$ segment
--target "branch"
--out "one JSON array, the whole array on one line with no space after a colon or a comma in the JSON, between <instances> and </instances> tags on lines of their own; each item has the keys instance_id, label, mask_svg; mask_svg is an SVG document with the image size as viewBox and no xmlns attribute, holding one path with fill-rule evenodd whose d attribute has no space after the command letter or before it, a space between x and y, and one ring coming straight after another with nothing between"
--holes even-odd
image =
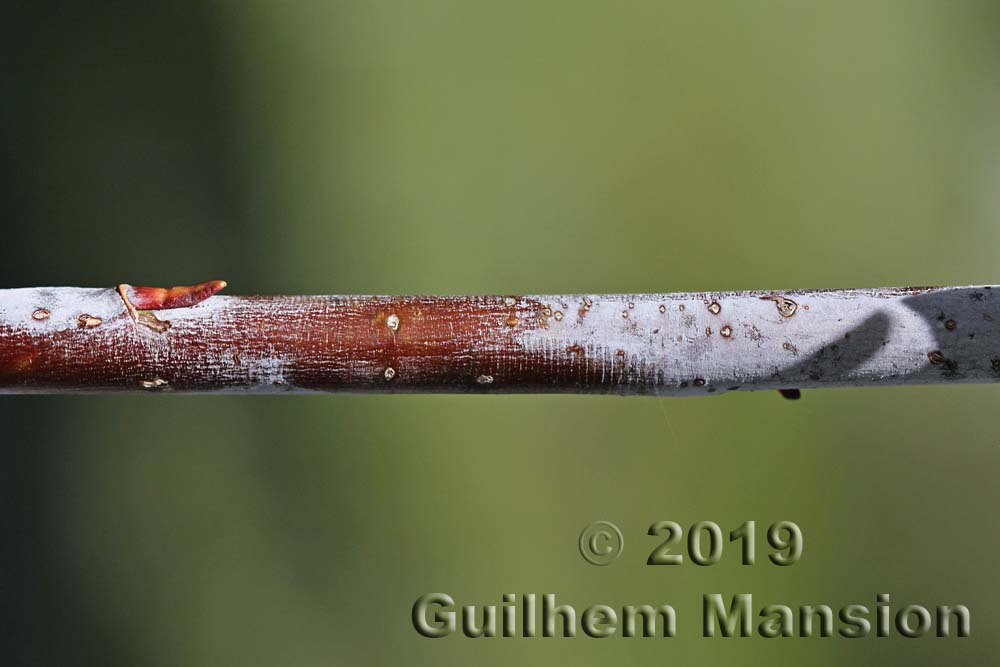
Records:
<instances>
[{"instance_id":1,"label":"branch","mask_svg":"<svg viewBox=\"0 0 1000 667\"><path fill-rule=\"evenodd\" d=\"M0 290L0 393L103 391L253 392L334 391L375 392L546 392L687 395L766 389L791 390L801 388L997 382L1000 377L1000 302L991 286L969 287L676 294L429 297L345 296L213 297L226 283L214 281L190 287L42 288Z\"/></svg>"}]
</instances>

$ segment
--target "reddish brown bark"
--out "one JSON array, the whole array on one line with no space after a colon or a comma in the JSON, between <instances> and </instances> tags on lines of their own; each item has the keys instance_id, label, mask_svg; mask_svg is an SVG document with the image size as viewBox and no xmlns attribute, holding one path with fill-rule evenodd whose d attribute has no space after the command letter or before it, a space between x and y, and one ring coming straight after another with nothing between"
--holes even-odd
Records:
<instances>
[{"instance_id":1,"label":"reddish brown bark","mask_svg":"<svg viewBox=\"0 0 1000 667\"><path fill-rule=\"evenodd\" d=\"M177 304L195 303L196 296L220 287L206 283L192 288L165 290L132 287L124 290L139 319L132 315L124 298L112 315L76 313L86 299L68 309L50 306L46 320L31 319L16 328L0 322L0 389L10 391L96 390L225 391L308 390L323 391L570 391L597 386L594 382L595 367L581 362L582 355L547 356L542 350L518 352L515 336L540 325L535 313L543 307L536 302L492 297L214 297L212 309L176 308ZM49 332L45 326L69 316L77 323ZM146 308L157 308L158 329L142 319Z\"/></svg>"}]
</instances>

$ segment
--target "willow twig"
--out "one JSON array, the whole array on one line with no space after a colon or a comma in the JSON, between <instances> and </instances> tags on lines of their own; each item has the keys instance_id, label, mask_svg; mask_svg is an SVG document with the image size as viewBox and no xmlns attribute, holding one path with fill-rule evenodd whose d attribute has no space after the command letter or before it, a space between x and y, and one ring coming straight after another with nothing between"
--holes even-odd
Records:
<instances>
[{"instance_id":1,"label":"willow twig","mask_svg":"<svg viewBox=\"0 0 1000 667\"><path fill-rule=\"evenodd\" d=\"M1000 377L1000 303L992 286L676 294L501 296L213 296L226 283L214 281L189 287L41 288L0 290L0 393L62 393L87 391L268 392L340 391L363 392L538 392L699 395L739 390L778 389L793 397L796 388L997 382Z\"/></svg>"}]
</instances>

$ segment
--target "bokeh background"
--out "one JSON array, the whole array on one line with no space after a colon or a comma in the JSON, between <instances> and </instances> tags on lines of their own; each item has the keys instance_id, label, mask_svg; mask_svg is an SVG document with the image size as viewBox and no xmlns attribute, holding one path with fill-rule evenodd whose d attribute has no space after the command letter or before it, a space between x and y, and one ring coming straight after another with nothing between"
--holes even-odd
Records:
<instances>
[{"instance_id":1,"label":"bokeh background","mask_svg":"<svg viewBox=\"0 0 1000 667\"><path fill-rule=\"evenodd\" d=\"M991 1L704 2L396 1L352 2L3 3L0 182L1 286L173 284L225 277L232 293L463 293L683 291L998 282L1000 195L1000 6ZM705 665L986 664L1000 659L997 555L1000 386L813 391L796 404L769 392L697 399L547 396L3 397L0 476L0 650L5 664L200 665L701 664ZM678 608L680 637L672 640L426 640L409 624L412 601L432 590L450 593L462 604L499 602L502 592L553 592L574 605L668 602ZM898 603L965 603L974 613L971 639L700 639L701 594L754 592L756 604L868 603L885 591ZM732 549L717 567L645 567L650 522L716 520L727 532L744 520L796 520L806 535L805 555L795 567L739 566ZM577 554L577 534L594 519L612 519L625 531L626 553L612 567L594 568Z\"/></svg>"}]
</instances>

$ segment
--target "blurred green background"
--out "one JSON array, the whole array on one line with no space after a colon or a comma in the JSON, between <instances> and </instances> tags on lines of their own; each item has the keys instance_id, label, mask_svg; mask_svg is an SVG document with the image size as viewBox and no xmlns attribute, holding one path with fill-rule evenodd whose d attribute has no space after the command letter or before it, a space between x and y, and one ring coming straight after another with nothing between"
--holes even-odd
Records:
<instances>
[{"instance_id":1,"label":"blurred green background","mask_svg":"<svg viewBox=\"0 0 1000 667\"><path fill-rule=\"evenodd\" d=\"M474 2L359 2L3 3L0 178L4 245L1 286L173 284L225 277L232 293L468 293L667 291L997 282L1000 188L1000 6L995 2ZM997 530L1000 387L949 387L809 392L796 404L769 392L697 399L543 396L3 397L0 501L3 613L0 647L8 664L187 665L482 664L926 665L997 663ZM465 604L499 603L502 592L550 592L575 605L669 602L679 610L678 639L422 640L409 623L413 600L438 590ZM971 639L700 639L701 594L754 592L756 604L874 604L875 593L890 592L895 603L966 603L974 615ZM716 520L727 532L745 520L798 522L806 535L804 559L794 567L740 566L734 549L715 567L645 567L648 524ZM576 553L578 532L596 518L614 520L625 531L626 553L611 567L594 568Z\"/></svg>"}]
</instances>

